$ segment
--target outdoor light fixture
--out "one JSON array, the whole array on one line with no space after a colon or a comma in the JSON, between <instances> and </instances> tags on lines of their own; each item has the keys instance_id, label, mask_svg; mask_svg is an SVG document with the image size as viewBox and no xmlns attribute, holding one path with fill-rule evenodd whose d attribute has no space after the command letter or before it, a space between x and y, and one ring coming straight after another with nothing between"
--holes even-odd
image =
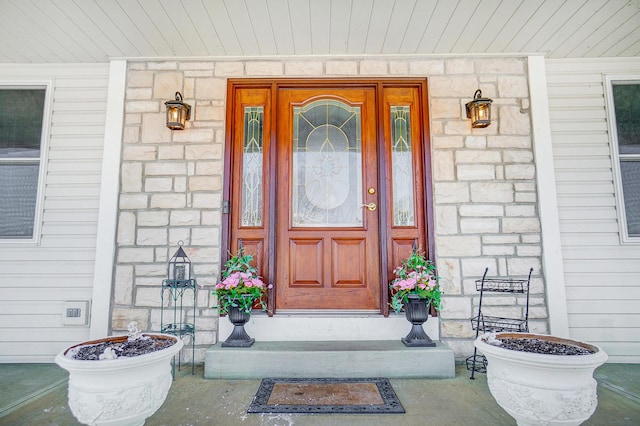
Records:
<instances>
[{"instance_id":1,"label":"outdoor light fixture","mask_svg":"<svg viewBox=\"0 0 640 426\"><path fill-rule=\"evenodd\" d=\"M178 249L168 263L168 280L172 285L180 287L180 286L189 285L191 278L191 262L182 248L183 242L179 240L178 245L179 245Z\"/></svg>"},{"instance_id":2,"label":"outdoor light fixture","mask_svg":"<svg viewBox=\"0 0 640 426\"><path fill-rule=\"evenodd\" d=\"M471 101L466 104L466 110L467 118L471 118L471 126L474 128L483 128L488 127L491 123L491 104L494 100L487 98L482 98L482 92L478 89L475 93L472 101Z\"/></svg>"},{"instance_id":3,"label":"outdoor light fixture","mask_svg":"<svg viewBox=\"0 0 640 426\"><path fill-rule=\"evenodd\" d=\"M184 130L186 121L190 119L190 114L191 106L182 102L182 94L179 92L175 92L175 100L172 100L165 102L166 110L166 125L169 129L176 130Z\"/></svg>"}]
</instances>

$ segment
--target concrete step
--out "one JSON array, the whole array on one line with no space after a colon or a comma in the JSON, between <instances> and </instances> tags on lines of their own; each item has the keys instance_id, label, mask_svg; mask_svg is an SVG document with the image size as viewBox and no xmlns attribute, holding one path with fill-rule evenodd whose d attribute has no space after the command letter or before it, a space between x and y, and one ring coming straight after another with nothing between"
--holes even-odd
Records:
<instances>
[{"instance_id":1,"label":"concrete step","mask_svg":"<svg viewBox=\"0 0 640 426\"><path fill-rule=\"evenodd\" d=\"M455 363L453 351L441 342L436 340L436 348L405 347L399 339L397 340L352 341L257 341L252 347L246 348L221 347L219 342L206 351L204 377L208 379L247 379L304 377L309 378L351 378L374 377L397 378L455 378Z\"/></svg>"}]
</instances>

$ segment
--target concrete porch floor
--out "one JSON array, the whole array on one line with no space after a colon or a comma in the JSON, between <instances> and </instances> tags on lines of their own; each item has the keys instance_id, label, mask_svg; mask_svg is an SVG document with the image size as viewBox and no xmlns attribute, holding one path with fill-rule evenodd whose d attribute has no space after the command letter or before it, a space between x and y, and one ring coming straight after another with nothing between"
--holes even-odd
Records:
<instances>
[{"instance_id":1,"label":"concrete porch floor","mask_svg":"<svg viewBox=\"0 0 640 426\"><path fill-rule=\"evenodd\" d=\"M166 401L159 411L147 420L146 425L222 425L395 425L516 425L514 421L495 403L489 392L484 374L476 374L476 381L469 380L469 372L461 365L456 365L456 378L448 379L391 379L392 386L406 410L406 414L366 415L315 415L247 414L246 410L259 386L260 380L208 380L203 378L203 366L196 367L196 374L192 376L190 366L183 366L172 386ZM53 364L0 364L0 425L58 425L65 426L78 424L67 406L66 372ZM583 425L640 425L640 364L605 364L596 371L599 404L596 413Z\"/></svg>"}]
</instances>

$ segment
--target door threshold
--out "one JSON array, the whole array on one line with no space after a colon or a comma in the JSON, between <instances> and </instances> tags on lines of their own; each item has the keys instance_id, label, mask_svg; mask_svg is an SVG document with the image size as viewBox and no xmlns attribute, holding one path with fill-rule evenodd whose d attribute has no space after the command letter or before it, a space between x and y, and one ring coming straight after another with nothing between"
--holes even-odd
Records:
<instances>
[{"instance_id":1,"label":"door threshold","mask_svg":"<svg viewBox=\"0 0 640 426\"><path fill-rule=\"evenodd\" d=\"M354 317L383 317L382 313L378 310L332 310L320 309L316 310L310 309L277 309L273 317L313 317L317 318ZM253 311L252 314L258 311Z\"/></svg>"}]
</instances>

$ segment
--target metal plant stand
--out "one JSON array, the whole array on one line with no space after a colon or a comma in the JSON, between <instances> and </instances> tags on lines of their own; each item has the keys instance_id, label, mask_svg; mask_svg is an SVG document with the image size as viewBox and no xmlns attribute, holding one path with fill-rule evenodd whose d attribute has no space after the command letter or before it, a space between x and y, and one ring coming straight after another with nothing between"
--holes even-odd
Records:
<instances>
[{"instance_id":1,"label":"metal plant stand","mask_svg":"<svg viewBox=\"0 0 640 426\"><path fill-rule=\"evenodd\" d=\"M195 324L197 296L197 284L195 279L163 279L161 295L161 332L174 335L181 339L187 336L191 338L191 360L192 374L194 374L195 368ZM185 294L189 295L190 291L193 298L193 302L190 306L193 312L193 317L189 318L190 322L187 322L186 315L183 311ZM178 354L178 361L177 363L179 371L181 364L181 354ZM165 306L164 302L165 298L170 302ZM175 378L175 362L173 368Z\"/></svg>"},{"instance_id":2,"label":"metal plant stand","mask_svg":"<svg viewBox=\"0 0 640 426\"><path fill-rule=\"evenodd\" d=\"M477 315L470 319L473 328L476 332L476 339L481 332L528 332L529 298L530 281L533 268L530 268L528 278L524 279L496 278L486 278L488 268L486 268L482 280L476 280L476 290L480 291L480 295ZM526 303L524 318L509 318L483 315L482 310L483 296L485 292L508 293L515 293L526 294ZM466 369L471 371L470 379L474 380L474 372L486 373L487 361L485 356L477 353L477 348L474 348L474 354L466 359Z\"/></svg>"}]
</instances>

